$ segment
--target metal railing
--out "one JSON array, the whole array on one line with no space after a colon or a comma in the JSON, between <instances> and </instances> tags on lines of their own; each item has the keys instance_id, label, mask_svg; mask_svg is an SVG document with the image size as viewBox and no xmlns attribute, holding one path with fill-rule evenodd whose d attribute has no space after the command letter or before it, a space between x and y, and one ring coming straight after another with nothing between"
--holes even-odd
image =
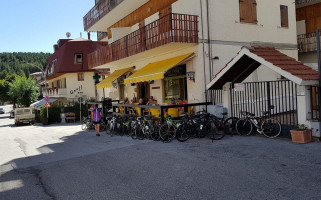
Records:
<instances>
[{"instance_id":1,"label":"metal railing","mask_svg":"<svg viewBox=\"0 0 321 200\"><path fill-rule=\"evenodd\" d=\"M106 32L97 32L97 40L100 41L108 36L108 33Z\"/></svg>"},{"instance_id":2,"label":"metal railing","mask_svg":"<svg viewBox=\"0 0 321 200\"><path fill-rule=\"evenodd\" d=\"M313 2L317 0L295 0L296 5L307 3Z\"/></svg>"},{"instance_id":3,"label":"metal railing","mask_svg":"<svg viewBox=\"0 0 321 200\"><path fill-rule=\"evenodd\" d=\"M277 81L253 82L243 83L242 89L233 88L233 83L231 86L231 100L232 116L238 117L242 117L241 111L247 111L252 113L258 116L262 116L263 111L270 111L271 117L278 120L282 125L297 125L298 121L298 117L297 108L298 104L297 99L297 86L295 83L288 80L281 80Z\"/></svg>"},{"instance_id":4,"label":"metal railing","mask_svg":"<svg viewBox=\"0 0 321 200\"><path fill-rule=\"evenodd\" d=\"M99 0L95 5L83 18L84 29L86 30L86 31L98 21L112 10L122 2L125 0Z\"/></svg>"},{"instance_id":5,"label":"metal railing","mask_svg":"<svg viewBox=\"0 0 321 200\"><path fill-rule=\"evenodd\" d=\"M188 112L188 108L191 107L195 108L196 107L205 107L204 110L207 111L207 106L212 104L210 103L212 102L201 102L199 103L192 103L180 105L161 105L153 106L141 105L121 104L114 104L112 105L113 115L130 116L134 113L130 114L129 110L134 110L132 109L139 108L140 110L140 114L138 115L143 116L148 115L148 112L144 112L148 109L158 109L159 111L159 116L154 116L159 118L162 124L165 120L165 110L171 108L184 108L184 112ZM121 107L124 109L122 113L118 111L122 110L119 108ZM137 113L134 114L134 115L137 115Z\"/></svg>"},{"instance_id":6,"label":"metal railing","mask_svg":"<svg viewBox=\"0 0 321 200\"><path fill-rule=\"evenodd\" d=\"M305 34L302 34L297 36L298 47L299 53L309 52L316 51L317 49L317 40L316 33L309 33Z\"/></svg>"},{"instance_id":7,"label":"metal railing","mask_svg":"<svg viewBox=\"0 0 321 200\"><path fill-rule=\"evenodd\" d=\"M88 54L88 64L90 68L102 65L110 62L119 60L142 52L148 50L170 43L174 42L181 43L198 43L198 16L172 13L161 18L149 24L144 27L137 30L114 42L107 46L105 46L92 53Z\"/></svg>"}]
</instances>

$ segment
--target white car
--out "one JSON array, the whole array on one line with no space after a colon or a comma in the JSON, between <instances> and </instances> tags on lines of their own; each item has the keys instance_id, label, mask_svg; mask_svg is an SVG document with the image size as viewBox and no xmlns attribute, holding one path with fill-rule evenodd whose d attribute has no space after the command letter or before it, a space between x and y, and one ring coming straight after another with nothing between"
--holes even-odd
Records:
<instances>
[{"instance_id":1,"label":"white car","mask_svg":"<svg viewBox=\"0 0 321 200\"><path fill-rule=\"evenodd\" d=\"M16 108L15 111L15 125L17 125L25 123L30 124L34 124L35 122L35 110L29 107L30 108Z\"/></svg>"}]
</instances>

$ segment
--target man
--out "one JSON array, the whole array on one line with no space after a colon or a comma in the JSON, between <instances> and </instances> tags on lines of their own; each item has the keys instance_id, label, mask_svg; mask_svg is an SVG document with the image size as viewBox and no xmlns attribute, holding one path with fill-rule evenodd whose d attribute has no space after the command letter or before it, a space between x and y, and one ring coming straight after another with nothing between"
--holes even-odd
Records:
<instances>
[{"instance_id":1,"label":"man","mask_svg":"<svg viewBox=\"0 0 321 200\"><path fill-rule=\"evenodd\" d=\"M92 119L95 125L96 135L96 136L100 136L99 132L100 130L100 125L102 112L101 111L98 107L98 104L95 104L95 108L92 111L91 116L92 114Z\"/></svg>"},{"instance_id":2,"label":"man","mask_svg":"<svg viewBox=\"0 0 321 200\"><path fill-rule=\"evenodd\" d=\"M143 99L140 98L138 104L139 105L143 105Z\"/></svg>"},{"instance_id":3,"label":"man","mask_svg":"<svg viewBox=\"0 0 321 200\"><path fill-rule=\"evenodd\" d=\"M179 98L178 99L178 105L183 105L187 104L183 99ZM179 107L179 114L180 116L183 112L184 114L184 107Z\"/></svg>"}]
</instances>

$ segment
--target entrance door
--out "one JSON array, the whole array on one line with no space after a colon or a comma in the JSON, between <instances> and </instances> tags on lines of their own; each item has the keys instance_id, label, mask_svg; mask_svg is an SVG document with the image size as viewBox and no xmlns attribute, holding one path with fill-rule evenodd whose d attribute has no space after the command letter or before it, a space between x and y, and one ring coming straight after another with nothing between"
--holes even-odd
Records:
<instances>
[{"instance_id":1,"label":"entrance door","mask_svg":"<svg viewBox=\"0 0 321 200\"><path fill-rule=\"evenodd\" d=\"M149 99L150 91L150 86L148 82L140 82L142 83L138 83L137 86L137 94L138 92L137 96L139 100L140 98L143 99L145 105L145 102L146 104L148 97Z\"/></svg>"}]
</instances>

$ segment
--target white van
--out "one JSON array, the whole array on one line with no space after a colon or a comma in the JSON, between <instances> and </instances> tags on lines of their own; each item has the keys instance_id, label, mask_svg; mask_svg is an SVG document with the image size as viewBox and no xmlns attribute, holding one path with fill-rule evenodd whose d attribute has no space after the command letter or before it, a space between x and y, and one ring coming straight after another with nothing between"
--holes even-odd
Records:
<instances>
[{"instance_id":1,"label":"white van","mask_svg":"<svg viewBox=\"0 0 321 200\"><path fill-rule=\"evenodd\" d=\"M34 124L35 122L35 110L29 107L27 108L16 108L15 111L15 125L18 125L24 123Z\"/></svg>"}]
</instances>

